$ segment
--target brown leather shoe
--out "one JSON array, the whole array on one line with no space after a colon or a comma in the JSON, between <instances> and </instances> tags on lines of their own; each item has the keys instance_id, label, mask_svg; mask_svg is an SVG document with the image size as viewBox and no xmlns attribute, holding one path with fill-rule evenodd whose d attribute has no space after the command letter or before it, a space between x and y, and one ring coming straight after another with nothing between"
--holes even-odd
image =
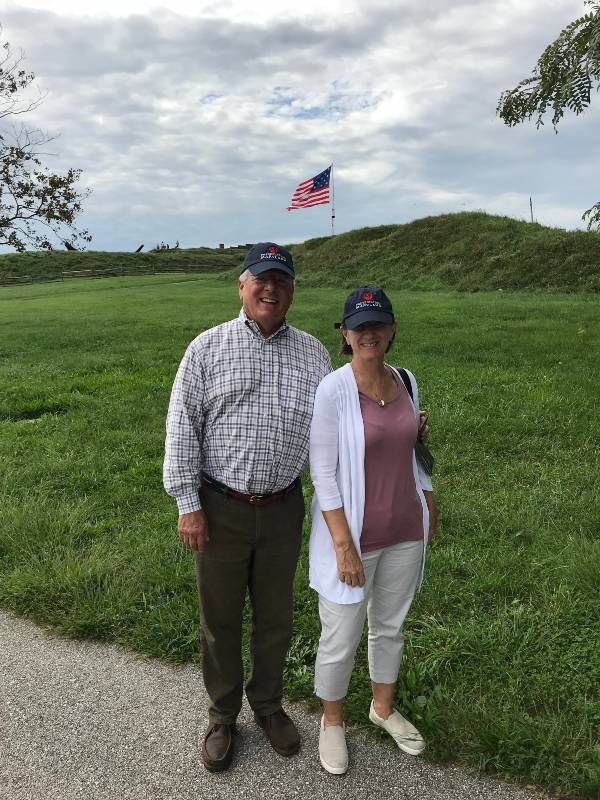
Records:
<instances>
[{"instance_id":1,"label":"brown leather shoe","mask_svg":"<svg viewBox=\"0 0 600 800\"><path fill-rule=\"evenodd\" d=\"M231 724L214 723L209 728L204 737L201 753L203 763L206 769L212 772L220 772L226 770L229 766L231 762L233 753L233 736L235 732L235 726Z\"/></svg>"},{"instance_id":2,"label":"brown leather shoe","mask_svg":"<svg viewBox=\"0 0 600 800\"><path fill-rule=\"evenodd\" d=\"M279 710L269 715L261 716L254 714L255 721L262 727L270 743L276 752L283 756L291 756L298 752L301 743L299 734L294 723L281 707Z\"/></svg>"}]
</instances>

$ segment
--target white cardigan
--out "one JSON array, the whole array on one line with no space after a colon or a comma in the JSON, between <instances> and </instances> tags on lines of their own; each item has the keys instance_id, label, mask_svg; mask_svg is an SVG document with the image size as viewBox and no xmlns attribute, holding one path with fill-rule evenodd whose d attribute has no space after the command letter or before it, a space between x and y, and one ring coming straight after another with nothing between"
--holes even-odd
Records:
<instances>
[{"instance_id":1,"label":"white cardigan","mask_svg":"<svg viewBox=\"0 0 600 800\"><path fill-rule=\"evenodd\" d=\"M356 549L360 555L360 538L363 522L365 499L364 459L365 453L364 429L356 380L349 363L323 378L316 391L310 438L310 470L315 490L312 505L312 526L309 550L309 585L331 602L346 604L360 602L363 598L363 587L351 587L339 580L333 542L322 512L343 507ZM432 489L430 477L419 467L413 450L413 470L417 492L423 508L423 538L424 542L421 575L422 580L429 525L429 514L423 491ZM412 373L407 371L413 391L415 416L418 422L419 412L417 384ZM400 377L400 392L406 390Z\"/></svg>"}]
</instances>

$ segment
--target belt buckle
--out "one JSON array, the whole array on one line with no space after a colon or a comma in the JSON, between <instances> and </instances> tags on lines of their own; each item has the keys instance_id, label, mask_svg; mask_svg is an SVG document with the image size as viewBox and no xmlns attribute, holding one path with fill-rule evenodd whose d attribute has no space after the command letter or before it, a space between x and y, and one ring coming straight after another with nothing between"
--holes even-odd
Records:
<instances>
[{"instance_id":1,"label":"belt buckle","mask_svg":"<svg viewBox=\"0 0 600 800\"><path fill-rule=\"evenodd\" d=\"M266 496L267 495L255 494L251 494L248 501L251 504L259 504Z\"/></svg>"}]
</instances>

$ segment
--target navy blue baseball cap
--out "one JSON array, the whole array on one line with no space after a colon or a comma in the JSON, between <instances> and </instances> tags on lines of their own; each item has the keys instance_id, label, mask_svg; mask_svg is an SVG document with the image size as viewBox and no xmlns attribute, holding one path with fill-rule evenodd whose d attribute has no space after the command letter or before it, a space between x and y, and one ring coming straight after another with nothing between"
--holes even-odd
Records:
<instances>
[{"instance_id":1,"label":"navy blue baseball cap","mask_svg":"<svg viewBox=\"0 0 600 800\"><path fill-rule=\"evenodd\" d=\"M247 254L241 267L240 274L242 274L247 268L253 275L257 276L268 270L275 269L281 270L293 278L295 278L295 274L292 257L290 253L286 248L271 242L262 242L254 245Z\"/></svg>"},{"instance_id":2,"label":"navy blue baseball cap","mask_svg":"<svg viewBox=\"0 0 600 800\"><path fill-rule=\"evenodd\" d=\"M348 297L345 302L342 323L336 323L335 327L343 327L352 330L367 322L376 322L390 324L395 321L391 302L381 288L376 286L363 286L353 291Z\"/></svg>"}]
</instances>

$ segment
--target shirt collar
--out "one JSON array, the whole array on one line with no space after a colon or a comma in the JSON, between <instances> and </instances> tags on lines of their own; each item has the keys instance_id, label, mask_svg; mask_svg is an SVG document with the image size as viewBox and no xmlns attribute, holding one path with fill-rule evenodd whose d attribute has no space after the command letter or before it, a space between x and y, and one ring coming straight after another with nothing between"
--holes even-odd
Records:
<instances>
[{"instance_id":1,"label":"shirt collar","mask_svg":"<svg viewBox=\"0 0 600 800\"><path fill-rule=\"evenodd\" d=\"M242 307L239 314L239 320L255 335L259 336L266 341L279 337L282 334L290 327L285 318L279 328L269 337L264 337L259 327L255 321L248 318L243 307Z\"/></svg>"}]
</instances>

